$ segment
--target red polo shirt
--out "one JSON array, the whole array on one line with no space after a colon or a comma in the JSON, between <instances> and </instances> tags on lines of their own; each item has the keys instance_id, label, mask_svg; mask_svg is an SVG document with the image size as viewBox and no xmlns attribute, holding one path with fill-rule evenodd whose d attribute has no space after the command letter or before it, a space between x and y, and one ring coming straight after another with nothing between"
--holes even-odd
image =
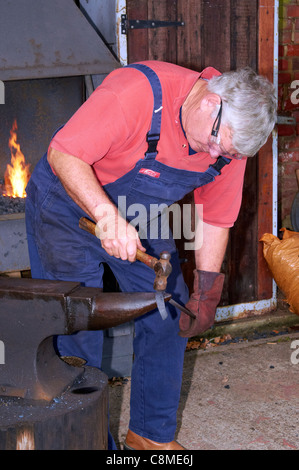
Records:
<instances>
[{"instance_id":1,"label":"red polo shirt","mask_svg":"<svg viewBox=\"0 0 299 470\"><path fill-rule=\"evenodd\" d=\"M112 72L56 135L49 145L57 150L75 156L92 165L98 179L102 185L113 182L134 168L137 161L143 157L147 148L146 135L150 127L153 108L153 96L151 86L144 74L134 68L121 68ZM179 111L189 92L199 77L208 79L221 73L210 67L206 68L201 74L173 64L156 61L143 62L154 70L159 77L162 86L163 102L161 133L157 149L158 151L157 160L171 167L192 171L201 172L205 171L211 163L216 162L206 153L197 153L189 156L189 147L180 124ZM230 164L224 167L220 175L211 183L195 190L194 195L196 203L203 204L203 218L205 222L221 227L229 227L233 225L238 215L241 203L243 182L246 160L232 160Z\"/></svg>"}]
</instances>

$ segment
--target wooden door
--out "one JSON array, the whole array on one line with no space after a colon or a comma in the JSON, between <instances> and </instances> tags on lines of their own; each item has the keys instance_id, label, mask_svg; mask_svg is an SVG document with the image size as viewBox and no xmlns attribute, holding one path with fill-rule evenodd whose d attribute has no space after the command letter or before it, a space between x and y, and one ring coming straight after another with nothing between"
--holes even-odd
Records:
<instances>
[{"instance_id":1,"label":"wooden door","mask_svg":"<svg viewBox=\"0 0 299 470\"><path fill-rule=\"evenodd\" d=\"M127 0L127 20L154 20L172 22L184 22L179 26L171 25L162 27L137 29L129 27L127 35L128 47L128 63L144 60L162 60L200 71L205 67L212 66L223 72L248 65L272 79L273 73L273 17L274 0ZM271 297L272 282L270 273L262 256L261 247L258 240L262 233L272 230L272 151L270 138L268 143L258 156L249 160L246 171L242 205L238 220L230 232L230 239L226 257L223 264L223 270L226 274L226 283L220 305L228 305L264 299ZM194 262L192 252L184 250L184 239L177 243L181 258L189 260L182 265L187 285L192 289ZM193 196L189 193L182 202L189 203L193 201Z\"/></svg>"}]
</instances>

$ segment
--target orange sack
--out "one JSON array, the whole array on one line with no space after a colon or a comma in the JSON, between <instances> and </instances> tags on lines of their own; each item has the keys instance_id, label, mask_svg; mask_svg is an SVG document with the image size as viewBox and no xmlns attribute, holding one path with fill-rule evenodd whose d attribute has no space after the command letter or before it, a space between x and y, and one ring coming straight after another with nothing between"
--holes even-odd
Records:
<instances>
[{"instance_id":1,"label":"orange sack","mask_svg":"<svg viewBox=\"0 0 299 470\"><path fill-rule=\"evenodd\" d=\"M273 235L268 233L264 234L260 240L263 242L263 253L275 281L279 288L285 295L291 312L299 315L299 232L294 232L283 228L284 233L282 240Z\"/></svg>"}]
</instances>

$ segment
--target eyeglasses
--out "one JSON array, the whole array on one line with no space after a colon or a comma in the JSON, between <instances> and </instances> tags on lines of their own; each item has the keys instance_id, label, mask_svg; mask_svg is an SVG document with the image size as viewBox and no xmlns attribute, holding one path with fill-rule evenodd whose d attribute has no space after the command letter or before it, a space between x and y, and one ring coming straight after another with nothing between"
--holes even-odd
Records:
<instances>
[{"instance_id":1,"label":"eyeglasses","mask_svg":"<svg viewBox=\"0 0 299 470\"><path fill-rule=\"evenodd\" d=\"M212 127L211 136L211 140L220 147L221 153L222 156L226 156L226 157L240 160L247 157L242 155L235 153L237 154L230 154L223 148L221 148L220 143L220 136L219 131L221 123L222 111L222 101L221 99L219 110Z\"/></svg>"},{"instance_id":2,"label":"eyeglasses","mask_svg":"<svg viewBox=\"0 0 299 470\"><path fill-rule=\"evenodd\" d=\"M222 101L221 99L219 110L215 120L212 127L211 136L215 137L216 144L217 142L221 140L220 139L218 136L220 126L221 122L222 110Z\"/></svg>"}]
</instances>

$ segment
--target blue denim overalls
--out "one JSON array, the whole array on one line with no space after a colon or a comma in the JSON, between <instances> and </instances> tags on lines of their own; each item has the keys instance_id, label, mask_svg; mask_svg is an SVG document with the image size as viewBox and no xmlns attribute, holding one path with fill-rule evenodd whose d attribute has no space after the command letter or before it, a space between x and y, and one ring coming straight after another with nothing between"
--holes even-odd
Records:
<instances>
[{"instance_id":1,"label":"blue denim overalls","mask_svg":"<svg viewBox=\"0 0 299 470\"><path fill-rule=\"evenodd\" d=\"M103 263L107 263L115 275L121 291L128 292L138 291L145 292L153 291L154 271L138 261L132 263L109 256L102 248L99 239L80 229L78 225L79 219L87 216L72 200L66 193L59 180L52 172L45 154L36 166L27 187L26 214L26 222L32 277L37 278L76 281L90 287L102 287ZM130 429L140 435L158 442L169 442L173 440L176 428L176 416L180 395L183 363L186 340L178 335L180 313L172 306L167 304L168 317L163 321L157 309L135 320L134 353L131 387L131 410ZM144 73L151 83L154 96L154 106L151 128L147 136L148 150L143 158L138 161L134 169L114 182L103 187L117 205L119 196L126 196L126 206L136 203L143 204L149 214L151 204L171 204L181 199L193 189L213 181L224 165L228 164L230 160L220 156L216 163L203 173L177 169L165 165L156 160L156 147L159 139L162 111L162 91L159 79L153 70L143 64L135 64L128 67L134 67ZM72 355L84 358L88 364L101 368L102 332L80 332L70 336L59 336L57 346L61 355ZM180 262L173 239L153 239L142 239L142 243L149 254L158 257L164 249L171 253L172 272L168 279L167 290L174 299L184 303L188 302L189 294L181 273ZM144 169L153 171L157 178Z\"/></svg>"}]
</instances>

